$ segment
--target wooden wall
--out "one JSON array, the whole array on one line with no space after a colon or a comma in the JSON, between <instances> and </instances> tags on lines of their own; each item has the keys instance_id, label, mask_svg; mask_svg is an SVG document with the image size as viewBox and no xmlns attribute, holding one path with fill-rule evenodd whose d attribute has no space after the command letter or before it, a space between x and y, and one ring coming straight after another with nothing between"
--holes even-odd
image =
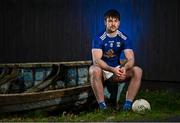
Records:
<instances>
[{"instance_id":1,"label":"wooden wall","mask_svg":"<svg viewBox=\"0 0 180 123\"><path fill-rule=\"evenodd\" d=\"M177 0L168 1L160 0L0 0L0 63L25 62L71 61L76 60L87 60L91 59L91 40L96 34L104 28L103 23L103 13L110 8L114 8L120 11L122 17L120 30L121 30L129 36L132 41L136 58L136 63L143 68L144 72L143 78L147 80L174 81L180 81L179 75L180 71L179 53L180 51L179 46L180 36L179 32L180 20L180 14L179 1Z\"/></svg>"}]
</instances>

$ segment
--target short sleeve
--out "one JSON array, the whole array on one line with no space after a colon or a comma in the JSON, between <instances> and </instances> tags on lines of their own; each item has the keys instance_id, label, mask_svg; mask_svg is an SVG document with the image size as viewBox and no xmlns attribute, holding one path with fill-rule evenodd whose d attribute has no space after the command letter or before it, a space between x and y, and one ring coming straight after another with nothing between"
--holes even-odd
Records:
<instances>
[{"instance_id":1,"label":"short sleeve","mask_svg":"<svg viewBox=\"0 0 180 123\"><path fill-rule=\"evenodd\" d=\"M100 38L96 37L95 37L92 42L92 49L102 49L102 40Z\"/></svg>"},{"instance_id":2,"label":"short sleeve","mask_svg":"<svg viewBox=\"0 0 180 123\"><path fill-rule=\"evenodd\" d=\"M126 40L124 40L123 50L128 49L132 49L132 45L130 40L128 39L130 38L126 38Z\"/></svg>"}]
</instances>

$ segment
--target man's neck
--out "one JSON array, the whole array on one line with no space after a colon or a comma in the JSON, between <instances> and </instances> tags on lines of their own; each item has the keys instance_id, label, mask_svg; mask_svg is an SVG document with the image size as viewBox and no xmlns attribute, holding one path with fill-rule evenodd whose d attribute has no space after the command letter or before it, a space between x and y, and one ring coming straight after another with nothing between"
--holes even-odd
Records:
<instances>
[{"instance_id":1,"label":"man's neck","mask_svg":"<svg viewBox=\"0 0 180 123\"><path fill-rule=\"evenodd\" d=\"M117 34L117 29L116 31L111 33L109 32L107 32L107 36L110 37L115 37Z\"/></svg>"}]
</instances>

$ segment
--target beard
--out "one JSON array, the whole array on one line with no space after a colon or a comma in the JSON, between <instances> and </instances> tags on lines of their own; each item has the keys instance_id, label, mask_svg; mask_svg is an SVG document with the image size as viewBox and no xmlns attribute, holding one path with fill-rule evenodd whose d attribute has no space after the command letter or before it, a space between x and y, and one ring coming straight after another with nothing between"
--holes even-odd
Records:
<instances>
[{"instance_id":1,"label":"beard","mask_svg":"<svg viewBox=\"0 0 180 123\"><path fill-rule=\"evenodd\" d=\"M117 31L118 28L114 27L116 26L112 26L109 28L107 28L107 32L109 33L113 33Z\"/></svg>"}]
</instances>

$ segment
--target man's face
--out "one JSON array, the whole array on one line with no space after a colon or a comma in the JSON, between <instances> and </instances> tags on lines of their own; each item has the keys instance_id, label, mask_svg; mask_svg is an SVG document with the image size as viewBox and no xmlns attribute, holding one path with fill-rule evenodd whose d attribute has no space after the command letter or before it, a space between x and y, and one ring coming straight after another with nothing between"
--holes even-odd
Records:
<instances>
[{"instance_id":1,"label":"man's face","mask_svg":"<svg viewBox=\"0 0 180 123\"><path fill-rule=\"evenodd\" d=\"M118 18L108 17L105 22L107 32L109 33L113 33L114 32L119 28L120 22Z\"/></svg>"}]
</instances>

